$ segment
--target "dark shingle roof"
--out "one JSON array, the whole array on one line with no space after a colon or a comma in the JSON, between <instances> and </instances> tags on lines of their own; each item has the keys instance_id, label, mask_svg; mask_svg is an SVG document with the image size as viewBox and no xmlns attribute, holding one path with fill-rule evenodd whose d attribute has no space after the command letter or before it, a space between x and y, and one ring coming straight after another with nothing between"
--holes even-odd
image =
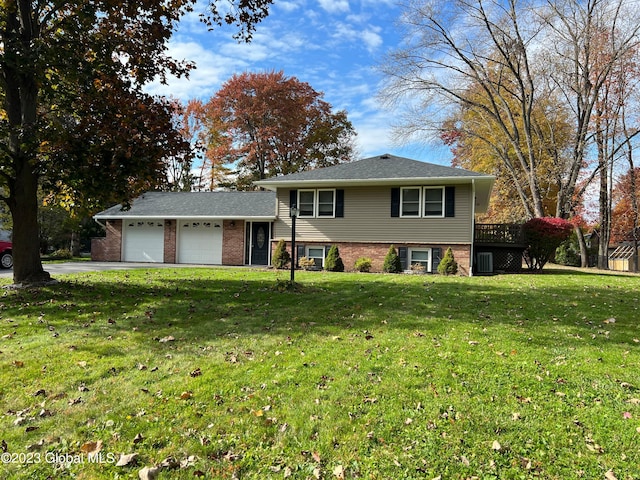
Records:
<instances>
[{"instance_id":1,"label":"dark shingle roof","mask_svg":"<svg viewBox=\"0 0 640 480\"><path fill-rule=\"evenodd\" d=\"M132 203L131 209L123 211L121 205L114 206L96 215L97 219L137 217L178 218L194 217L241 218L275 218L275 193L259 191L249 192L235 192L148 192L137 198Z\"/></svg>"},{"instance_id":2,"label":"dark shingle roof","mask_svg":"<svg viewBox=\"0 0 640 480\"><path fill-rule=\"evenodd\" d=\"M282 184L322 182L346 183L363 181L367 182L401 180L432 179L467 179L483 177L490 179L492 176L457 168L449 167L386 154L360 160L319 169L270 178L255 183L267 187L275 187Z\"/></svg>"}]
</instances>

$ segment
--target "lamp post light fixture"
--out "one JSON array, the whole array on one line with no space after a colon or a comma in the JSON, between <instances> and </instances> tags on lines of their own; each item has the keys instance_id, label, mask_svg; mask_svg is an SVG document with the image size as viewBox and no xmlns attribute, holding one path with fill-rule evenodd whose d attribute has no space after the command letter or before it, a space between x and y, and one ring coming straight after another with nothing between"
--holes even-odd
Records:
<instances>
[{"instance_id":1,"label":"lamp post light fixture","mask_svg":"<svg viewBox=\"0 0 640 480\"><path fill-rule=\"evenodd\" d=\"M295 245L296 237L296 219L299 214L299 210L295 204L290 207L290 216L292 220L291 241L291 269L290 282L292 287L294 283L295 274L296 258L296 243Z\"/></svg>"}]
</instances>

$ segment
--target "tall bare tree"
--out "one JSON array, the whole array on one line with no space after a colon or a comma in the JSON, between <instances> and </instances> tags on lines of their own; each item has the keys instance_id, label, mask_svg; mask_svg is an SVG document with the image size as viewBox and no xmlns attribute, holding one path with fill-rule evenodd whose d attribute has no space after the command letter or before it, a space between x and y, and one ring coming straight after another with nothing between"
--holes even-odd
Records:
<instances>
[{"instance_id":1,"label":"tall bare tree","mask_svg":"<svg viewBox=\"0 0 640 480\"><path fill-rule=\"evenodd\" d=\"M640 24L640 13L631 0L548 0L546 4L525 0L455 0L446 4L435 0L408 0L402 18L405 34L405 44L389 55L382 67L388 81L382 93L383 99L405 109L397 130L400 139L440 135L444 120L454 118L459 111L473 112L473 116L484 121L482 128L466 125L466 134L476 136L491 146L511 179L530 216L544 216L544 184L539 175L550 170L539 168L545 160L552 157L557 186L555 216L568 218L588 184L581 177L595 178L604 164L589 162L594 140L595 109L605 86L619 62L637 47ZM554 125L565 125L549 121L544 129L538 114L545 111L550 115L562 110L571 126L570 136L560 135ZM488 124L494 135L489 139L485 134Z\"/></svg>"}]
</instances>

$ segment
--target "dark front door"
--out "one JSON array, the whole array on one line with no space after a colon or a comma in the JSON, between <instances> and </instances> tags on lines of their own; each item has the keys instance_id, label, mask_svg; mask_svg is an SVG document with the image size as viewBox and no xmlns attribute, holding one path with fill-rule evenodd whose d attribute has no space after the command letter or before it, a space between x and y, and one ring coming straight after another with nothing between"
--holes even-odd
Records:
<instances>
[{"instance_id":1,"label":"dark front door","mask_svg":"<svg viewBox=\"0 0 640 480\"><path fill-rule=\"evenodd\" d=\"M264 222L257 223L253 222L252 225L251 260L251 265L268 265L269 257L269 249L270 243L269 239L270 233L269 223L262 223Z\"/></svg>"}]
</instances>

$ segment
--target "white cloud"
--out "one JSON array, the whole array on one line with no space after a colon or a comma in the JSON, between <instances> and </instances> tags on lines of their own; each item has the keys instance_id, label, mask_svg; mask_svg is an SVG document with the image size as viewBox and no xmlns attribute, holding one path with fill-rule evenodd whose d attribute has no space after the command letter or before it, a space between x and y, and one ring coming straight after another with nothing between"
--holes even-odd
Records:
<instances>
[{"instance_id":1,"label":"white cloud","mask_svg":"<svg viewBox=\"0 0 640 480\"><path fill-rule=\"evenodd\" d=\"M318 0L319 3L322 9L329 13L333 14L349 12L350 8L349 7L349 0Z\"/></svg>"},{"instance_id":2,"label":"white cloud","mask_svg":"<svg viewBox=\"0 0 640 480\"><path fill-rule=\"evenodd\" d=\"M380 28L371 27L371 29L362 31L360 35L365 44L370 52L375 50L383 44L383 40L381 36L378 32Z\"/></svg>"},{"instance_id":3,"label":"white cloud","mask_svg":"<svg viewBox=\"0 0 640 480\"><path fill-rule=\"evenodd\" d=\"M193 98L208 99L232 73L238 69L246 68L247 63L240 59L235 59L220 55L204 48L201 44L194 42L170 42L168 54L173 58L180 60L186 59L197 63L197 68L190 72L189 78L182 78L168 77L168 86L156 81L147 86L145 90L152 95L170 96L184 101Z\"/></svg>"}]
</instances>

